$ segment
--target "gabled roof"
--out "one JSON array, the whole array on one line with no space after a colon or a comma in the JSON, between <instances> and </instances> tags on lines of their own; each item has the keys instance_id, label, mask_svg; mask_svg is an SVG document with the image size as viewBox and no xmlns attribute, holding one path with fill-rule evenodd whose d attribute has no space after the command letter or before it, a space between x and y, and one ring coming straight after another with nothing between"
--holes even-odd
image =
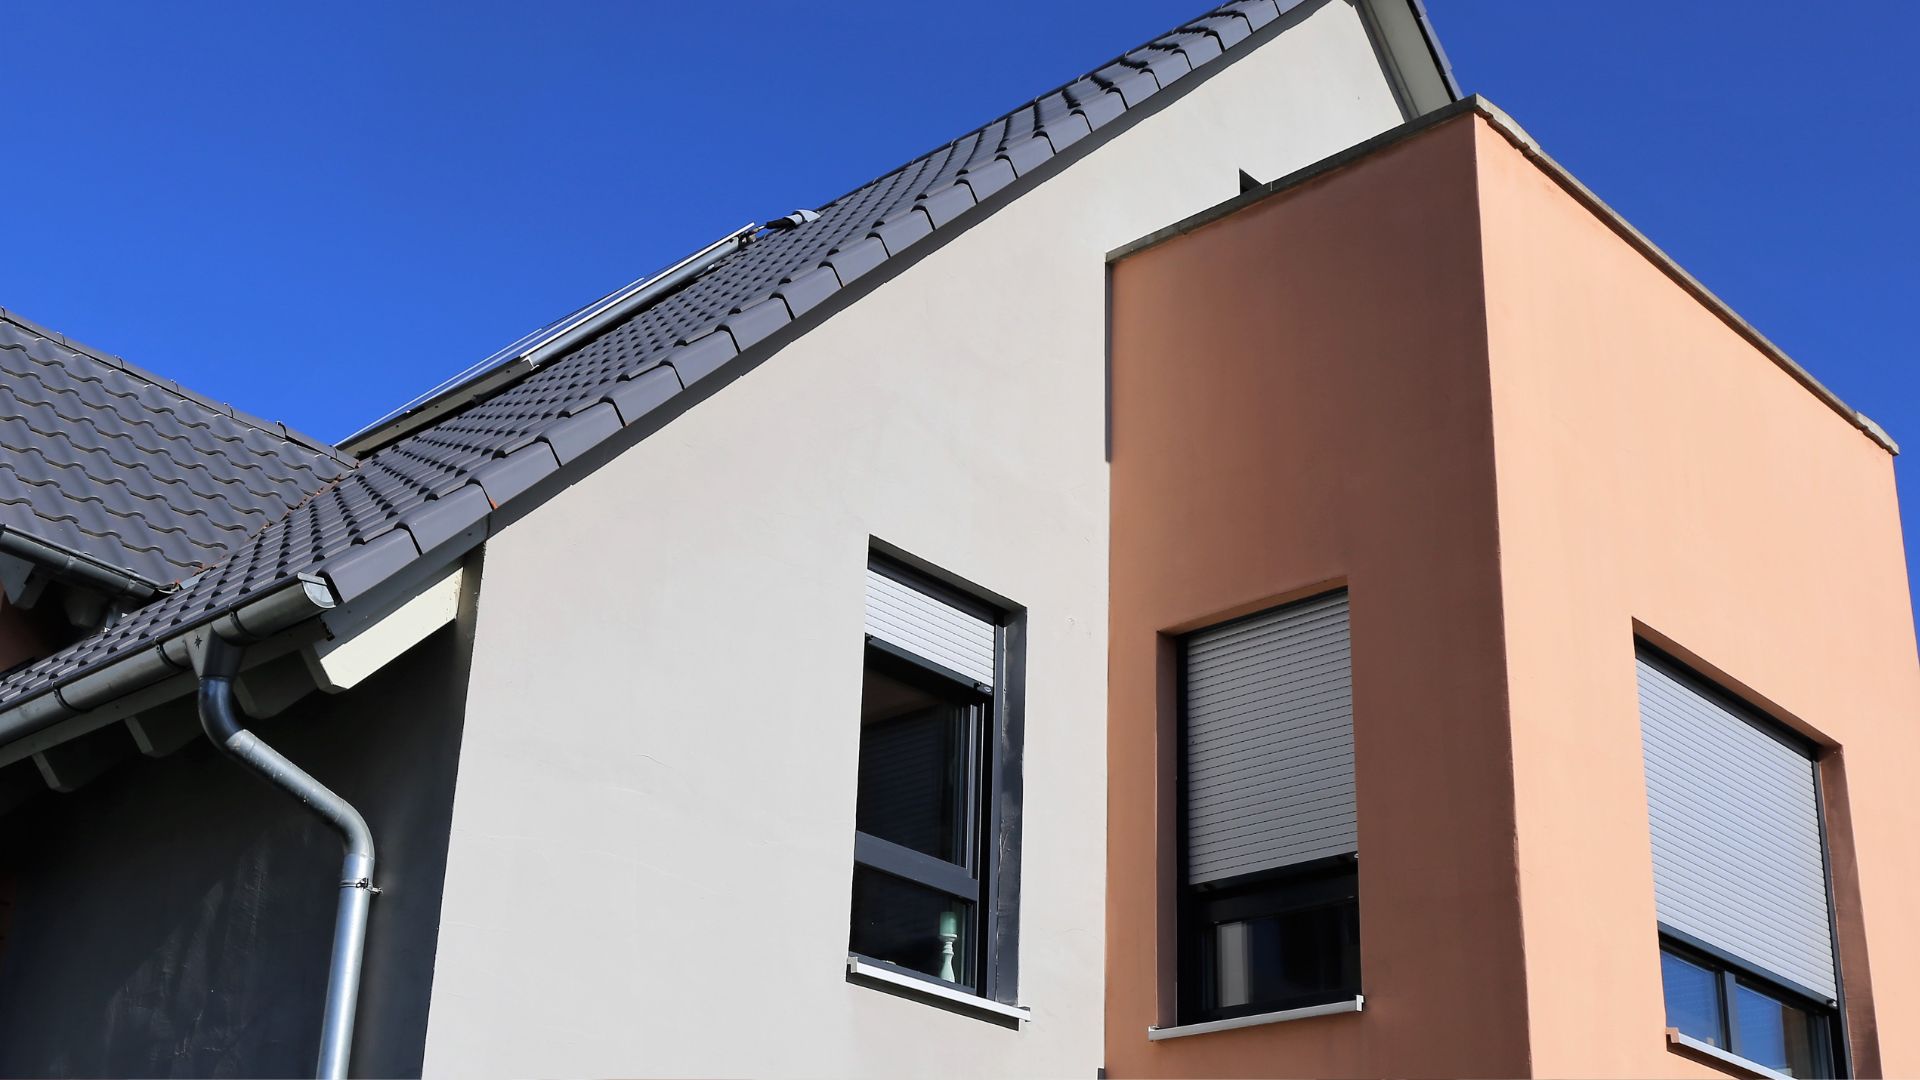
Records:
<instances>
[{"instance_id":1,"label":"gabled roof","mask_svg":"<svg viewBox=\"0 0 1920 1080\"><path fill-rule=\"evenodd\" d=\"M444 560L478 542L502 516L524 512L528 490L608 445L620 446L623 429L658 423L742 369L736 356L761 357L933 245L928 239L967 228L1149 110L1280 32L1297 0L1234 0L820 208L818 219L785 230L770 230L683 287L492 396L376 451L353 470L238 547L222 565L105 630L0 680L0 742L12 736L5 711L310 574L324 577L341 603L350 603L428 559Z\"/></svg>"},{"instance_id":2,"label":"gabled roof","mask_svg":"<svg viewBox=\"0 0 1920 1080\"><path fill-rule=\"evenodd\" d=\"M350 472L352 461L331 447L217 403L103 353L99 353L0 309L0 531L21 534L155 586L169 585L224 560L240 545L313 493Z\"/></svg>"}]
</instances>

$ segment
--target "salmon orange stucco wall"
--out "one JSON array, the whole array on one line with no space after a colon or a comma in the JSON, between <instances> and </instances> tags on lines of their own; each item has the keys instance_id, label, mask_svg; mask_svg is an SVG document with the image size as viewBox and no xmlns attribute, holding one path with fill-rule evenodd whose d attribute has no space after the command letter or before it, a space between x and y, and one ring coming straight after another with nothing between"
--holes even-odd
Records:
<instances>
[{"instance_id":1,"label":"salmon orange stucco wall","mask_svg":"<svg viewBox=\"0 0 1920 1080\"><path fill-rule=\"evenodd\" d=\"M1665 1051L1633 652L1636 627L1713 678L1830 748L1826 777L1843 965L1857 1075L1920 1075L1920 783L1920 681L1890 454L1819 399L1481 119L1473 118L1479 180L1522 903L1534 1065L1541 1074L1671 1076L1677 1061Z\"/></svg>"},{"instance_id":2,"label":"salmon orange stucco wall","mask_svg":"<svg viewBox=\"0 0 1920 1080\"><path fill-rule=\"evenodd\" d=\"M1458 124L1429 132L1333 175L1114 264L1107 1067L1110 1076L1524 1075L1530 1068L1515 858L1489 395L1481 298L1472 127ZM1172 1024L1173 757L1168 635L1334 584L1350 587L1364 1012L1149 1043L1147 1026Z\"/></svg>"},{"instance_id":3,"label":"salmon orange stucco wall","mask_svg":"<svg viewBox=\"0 0 1920 1080\"><path fill-rule=\"evenodd\" d=\"M1319 174L1115 261L1112 282L1113 411L1107 1063L1110 1075L1458 1075L1727 1076L1666 1046L1634 657L1635 637L1649 640L1828 748L1822 765L1854 1074L1920 1075L1920 882L1911 838L1920 834L1920 681L1889 453L1738 328L1492 109L1474 102L1325 166ZM1351 589L1364 1011L1149 1043L1146 1026L1173 1023L1176 771L1173 635L1338 583Z\"/></svg>"}]
</instances>

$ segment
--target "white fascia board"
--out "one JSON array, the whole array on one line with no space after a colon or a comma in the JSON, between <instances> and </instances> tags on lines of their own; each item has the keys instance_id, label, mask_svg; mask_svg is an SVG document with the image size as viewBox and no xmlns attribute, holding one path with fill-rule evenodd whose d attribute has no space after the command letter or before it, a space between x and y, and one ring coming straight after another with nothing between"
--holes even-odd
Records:
<instances>
[{"instance_id":1,"label":"white fascia board","mask_svg":"<svg viewBox=\"0 0 1920 1080\"><path fill-rule=\"evenodd\" d=\"M1417 0L1358 0L1358 8L1398 94L1402 98L1407 120L1423 115L1457 100L1459 96L1438 41Z\"/></svg>"},{"instance_id":2,"label":"white fascia board","mask_svg":"<svg viewBox=\"0 0 1920 1080\"><path fill-rule=\"evenodd\" d=\"M456 564L382 617L376 618L350 635L315 643L303 651L307 666L317 686L328 693L338 693L352 688L456 618L459 606L463 569Z\"/></svg>"}]
</instances>

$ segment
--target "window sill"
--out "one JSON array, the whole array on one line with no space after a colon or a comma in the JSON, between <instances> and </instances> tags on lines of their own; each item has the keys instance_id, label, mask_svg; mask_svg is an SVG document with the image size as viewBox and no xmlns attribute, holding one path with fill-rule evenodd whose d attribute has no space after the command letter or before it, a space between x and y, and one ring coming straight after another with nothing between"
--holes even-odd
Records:
<instances>
[{"instance_id":1,"label":"window sill","mask_svg":"<svg viewBox=\"0 0 1920 1080\"><path fill-rule=\"evenodd\" d=\"M1795 1080L1789 1075L1670 1028L1666 1032L1669 1051L1686 1056L1697 1056L1709 1059L1712 1063L1726 1066L1742 1077L1759 1078L1766 1080Z\"/></svg>"},{"instance_id":2,"label":"window sill","mask_svg":"<svg viewBox=\"0 0 1920 1080\"><path fill-rule=\"evenodd\" d=\"M1009 1005L925 979L904 975L864 960L854 954L847 957L848 979L880 983L936 1002L958 1011L1001 1021L1014 1021L1018 1025L1032 1021L1029 1007Z\"/></svg>"},{"instance_id":3,"label":"window sill","mask_svg":"<svg viewBox=\"0 0 1920 1080\"><path fill-rule=\"evenodd\" d=\"M1318 1005L1207 1022L1161 1028L1148 1027L1148 1040L1156 1041L1325 1016L1363 1011L1364 995L1356 995L1354 998Z\"/></svg>"}]
</instances>

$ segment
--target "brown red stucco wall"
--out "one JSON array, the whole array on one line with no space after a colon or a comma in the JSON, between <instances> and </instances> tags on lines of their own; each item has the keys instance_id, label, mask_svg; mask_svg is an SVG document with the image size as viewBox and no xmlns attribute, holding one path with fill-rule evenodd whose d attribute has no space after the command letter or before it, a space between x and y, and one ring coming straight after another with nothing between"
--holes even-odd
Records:
<instances>
[{"instance_id":1,"label":"brown red stucco wall","mask_svg":"<svg viewBox=\"0 0 1920 1080\"><path fill-rule=\"evenodd\" d=\"M1889 455L1675 278L1674 270L1486 118L1469 111L1113 265L1113 427L1107 1063L1110 1075L1726 1075L1666 1048L1633 657L1635 636L1651 640L1831 749L1823 768L1855 1073L1920 1074L1920 949L1920 885L1910 837L1920 834L1920 684ZM1146 1026L1171 1023L1174 878L1171 634L1333 584L1351 588L1365 1012L1149 1043Z\"/></svg>"},{"instance_id":2,"label":"brown red stucco wall","mask_svg":"<svg viewBox=\"0 0 1920 1080\"><path fill-rule=\"evenodd\" d=\"M1393 147L1366 162L1116 264L1113 269L1113 428L1107 1068L1111 1076L1523 1075L1529 1068L1508 748L1493 474L1471 127L1456 125ZM1149 1043L1147 1026L1167 1023L1173 959L1164 891L1172 882L1171 706L1161 652L1165 636L1339 582L1350 587L1365 1012Z\"/></svg>"}]
</instances>

